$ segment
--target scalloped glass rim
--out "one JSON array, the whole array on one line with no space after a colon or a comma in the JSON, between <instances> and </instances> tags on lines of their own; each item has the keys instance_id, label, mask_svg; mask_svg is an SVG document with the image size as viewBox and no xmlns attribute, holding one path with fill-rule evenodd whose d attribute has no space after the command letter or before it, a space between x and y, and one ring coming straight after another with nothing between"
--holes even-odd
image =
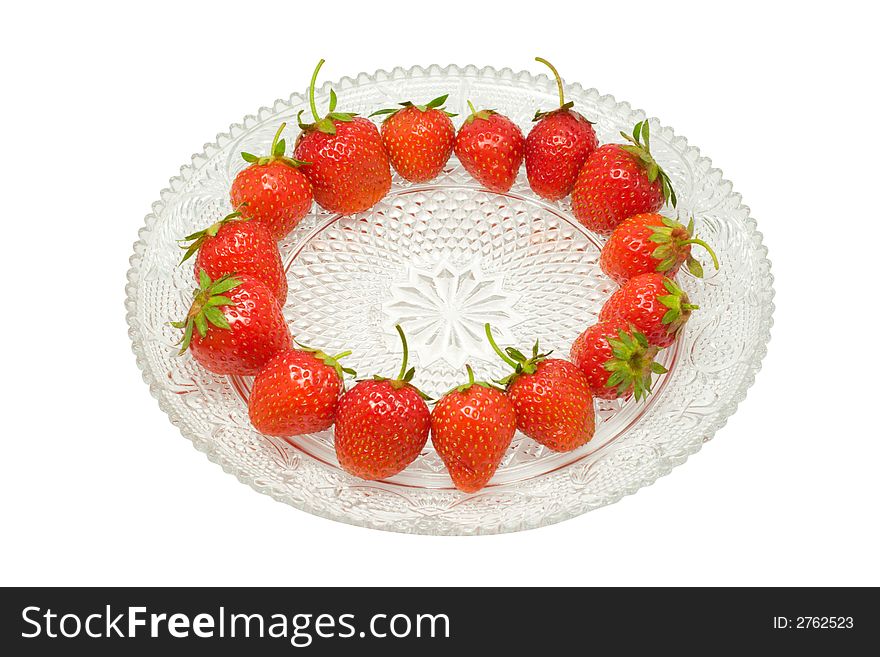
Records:
<instances>
[{"instance_id":1,"label":"scalloped glass rim","mask_svg":"<svg viewBox=\"0 0 880 657\"><path fill-rule=\"evenodd\" d=\"M504 491L491 491L482 496L462 496L448 507L449 515L426 504L424 513L402 518L388 517L382 512L353 515L341 503L339 508L311 503L307 495L293 495L279 486L261 480L236 461L227 457L210 442L187 428L182 416L162 398L163 383L152 369L144 353L144 337L138 317L138 280L148 238L155 229L168 201L178 194L187 181L238 135L277 114L303 104L306 97L293 93L288 100L277 100L272 107L264 107L221 133L172 178L147 216L135 242L126 284L126 314L133 351L144 379L162 409L189 440L213 462L256 490L305 511L335 520L384 530L432 534L486 534L528 529L554 523L614 502L665 475L695 452L723 426L745 396L761 366L772 327L773 297L773 278L762 237L741 198L718 170L682 137L652 118L652 135L656 141L661 133L683 153L688 153L703 172L703 177L714 181L717 188L727 188L725 196L743 217L744 237L758 258L764 291L754 347L739 385L713 407L711 421L685 444L676 444L674 450L665 453L661 446L646 443L630 444L627 435L606 449L577 475L583 480L569 492L573 498L562 504L551 504L539 494L534 501L541 507L535 513L509 512L510 503L528 505L528 491L511 491L507 500ZM534 86L549 97L555 97L555 83L545 75L504 69L432 65L428 67L396 68L389 72L381 70L372 75L361 73L354 78L345 77L334 83L326 82L317 93L325 97L332 85L337 89L386 81L397 81L435 76L488 81L501 80ZM630 472L638 474L595 491L589 491L590 471L620 467L611 456L622 449L643 459L641 452L647 449L649 465ZM632 109L630 105L576 84L566 84L566 95L571 98L586 97L633 121L647 118L643 112ZM498 513L485 522L466 514L459 516L452 515L452 509L480 498L497 498ZM370 489L372 483L363 483L350 489Z\"/></svg>"}]
</instances>

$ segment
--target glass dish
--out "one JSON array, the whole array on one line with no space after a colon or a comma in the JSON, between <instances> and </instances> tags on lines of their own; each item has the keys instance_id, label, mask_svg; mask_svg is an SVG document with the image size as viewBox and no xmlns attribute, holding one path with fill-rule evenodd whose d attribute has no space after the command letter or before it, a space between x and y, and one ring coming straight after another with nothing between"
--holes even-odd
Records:
<instances>
[{"instance_id":1,"label":"glass dish","mask_svg":"<svg viewBox=\"0 0 880 657\"><path fill-rule=\"evenodd\" d=\"M729 182L681 136L651 118L652 151L674 182L682 220L695 215L698 235L713 245L722 265L718 272L708 266L703 280L682 271L678 280L701 310L694 313L681 338L661 356L670 373L659 377L648 403L598 402L597 435L586 447L559 455L518 434L490 486L471 496L455 490L430 444L408 470L384 482L363 482L338 469L330 430L285 441L260 435L249 426L246 403L251 379L211 375L187 356L176 357L179 333L167 323L186 314L193 286L191 266L179 267L178 239L229 213L228 190L233 177L246 165L239 152L264 152L282 120L289 145L296 138L296 114L308 105L304 95L295 94L234 125L181 170L154 205L135 244L126 286L129 333L143 378L175 426L214 462L259 492L316 515L377 529L432 534L483 534L521 530L557 522L616 501L663 476L709 441L744 397L764 357L772 323L772 277L761 235ZM333 352L354 349L347 363L363 375L396 373L400 353L393 325L400 322L408 333L417 385L434 397L462 380L465 361L472 364L482 378L502 376L504 369L482 340L482 324L490 321L501 344L529 347L535 339L565 358L576 336L596 319L603 303L615 288L597 266L602 239L583 228L571 215L569 200L550 204L531 193L523 170L509 194L496 194L481 189L452 158L440 178L428 185L413 185L395 177L390 194L371 211L346 218L315 209L280 245L290 285L285 314L298 341ZM364 114L406 99L424 101L449 92L448 110L466 115L466 101L505 113L527 132L535 111L558 103L555 83L545 76L490 68L431 66L363 74L334 83L340 110ZM594 90L569 83L565 94L594 125L601 142L616 141L646 114ZM331 84L317 91L318 105L326 107Z\"/></svg>"}]
</instances>

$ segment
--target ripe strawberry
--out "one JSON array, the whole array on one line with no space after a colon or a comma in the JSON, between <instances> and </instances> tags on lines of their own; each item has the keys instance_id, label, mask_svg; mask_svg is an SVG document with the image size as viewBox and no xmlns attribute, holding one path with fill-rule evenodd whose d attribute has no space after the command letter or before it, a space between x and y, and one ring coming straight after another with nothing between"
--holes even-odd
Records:
<instances>
[{"instance_id":1,"label":"ripe strawberry","mask_svg":"<svg viewBox=\"0 0 880 657\"><path fill-rule=\"evenodd\" d=\"M514 183L523 160L525 141L521 131L510 119L492 110L477 111L469 100L471 113L460 128L455 140L454 151L464 168L482 185L491 191L502 193L508 191Z\"/></svg>"},{"instance_id":2,"label":"ripe strawberry","mask_svg":"<svg viewBox=\"0 0 880 657\"><path fill-rule=\"evenodd\" d=\"M208 370L217 374L256 375L275 354L291 346L291 336L274 293L255 277L245 274L230 276L226 274L213 282L203 269L199 274L199 285L194 294L194 300L185 320L171 323L173 327L185 329L180 354L189 349L196 361Z\"/></svg>"},{"instance_id":3,"label":"ripe strawberry","mask_svg":"<svg viewBox=\"0 0 880 657\"><path fill-rule=\"evenodd\" d=\"M311 183L299 168L307 163L285 156L286 142L279 138L286 125L282 123L273 139L269 156L258 156L243 152L241 157L251 165L236 175L230 190L230 199L233 207L239 208L243 216L265 224L275 239L281 239L291 231L311 209L313 197Z\"/></svg>"},{"instance_id":4,"label":"ripe strawberry","mask_svg":"<svg viewBox=\"0 0 880 657\"><path fill-rule=\"evenodd\" d=\"M333 423L339 398L343 390L343 378L345 374L354 374L353 370L341 367L339 360L351 353L347 352L334 356L330 356L321 351L307 348L297 349L290 348L279 353L261 370L254 380L248 403L249 416L253 426L263 434L285 438L328 429Z\"/></svg>"},{"instance_id":5,"label":"ripe strawberry","mask_svg":"<svg viewBox=\"0 0 880 657\"><path fill-rule=\"evenodd\" d=\"M494 474L516 431L516 416L513 406L504 392L484 382L475 382L473 370L467 365L469 381L446 394L434 407L431 416L432 443L445 464L456 488L468 493L476 492L485 486Z\"/></svg>"},{"instance_id":6,"label":"ripe strawberry","mask_svg":"<svg viewBox=\"0 0 880 657\"><path fill-rule=\"evenodd\" d=\"M412 182L427 182L437 177L443 169L452 153L455 136L455 129L450 118L457 115L447 112L442 106L449 95L443 95L423 105L415 105L409 101L401 103L402 108L384 109L375 112L370 116L389 115L382 121L381 136L392 165L401 177Z\"/></svg>"},{"instance_id":7,"label":"ripe strawberry","mask_svg":"<svg viewBox=\"0 0 880 657\"><path fill-rule=\"evenodd\" d=\"M637 275L650 272L661 272L673 278L683 263L687 263L689 271L698 278L703 276L703 267L691 254L691 245L696 244L707 249L717 270L719 266L716 255L707 243L693 236L694 223L692 218L687 227L676 221L656 213L634 215L622 222L613 232L604 246L600 256L600 266L607 275L619 284Z\"/></svg>"},{"instance_id":8,"label":"ripe strawberry","mask_svg":"<svg viewBox=\"0 0 880 657\"><path fill-rule=\"evenodd\" d=\"M589 381L577 366L566 360L547 358L551 353L539 353L539 343L535 342L530 359L515 348L509 347L503 352L494 341L489 324L485 324L486 336L494 350L507 364L514 368L514 372L498 382L506 387L507 393L516 413L517 427L521 432L552 450L561 452L570 451L587 443L593 436L595 428L595 413Z\"/></svg>"},{"instance_id":9,"label":"ripe strawberry","mask_svg":"<svg viewBox=\"0 0 880 657\"><path fill-rule=\"evenodd\" d=\"M687 294L670 279L662 274L653 272L636 276L630 279L607 300L600 313L599 322L619 318L643 334L651 345L662 348L670 346L674 341L678 332L690 317L691 312L700 307L690 303Z\"/></svg>"},{"instance_id":10,"label":"ripe strawberry","mask_svg":"<svg viewBox=\"0 0 880 657\"><path fill-rule=\"evenodd\" d=\"M288 288L286 276L276 241L264 224L242 218L240 211L236 211L205 229L189 235L180 241L192 243L181 246L186 250L180 265L197 253L194 268L196 280L203 269L211 279L215 280L224 275L247 274L259 279L272 291L281 306L285 302Z\"/></svg>"},{"instance_id":11,"label":"ripe strawberry","mask_svg":"<svg viewBox=\"0 0 880 657\"><path fill-rule=\"evenodd\" d=\"M576 218L589 229L607 235L624 220L632 215L657 211L668 201L673 207L678 203L669 178L656 162L650 152L650 130L648 121L636 123L632 136L621 133L631 144L606 144L595 150L586 160L578 175L572 194L572 209Z\"/></svg>"},{"instance_id":12,"label":"ripe strawberry","mask_svg":"<svg viewBox=\"0 0 880 657\"><path fill-rule=\"evenodd\" d=\"M312 76L309 92L311 110L315 123L303 124L300 111L299 124L302 130L295 145L295 156L310 163L305 172L312 185L316 201L324 208L334 213L349 214L367 210L381 200L390 189L391 179L389 160L378 129L371 121L351 113L336 112L337 97L334 91L330 91L329 114L323 118L319 116L315 102L315 84L319 70L324 62L323 58L318 64Z\"/></svg>"},{"instance_id":13,"label":"ripe strawberry","mask_svg":"<svg viewBox=\"0 0 880 657\"><path fill-rule=\"evenodd\" d=\"M349 473L366 480L381 480L399 473L415 460L426 444L430 429L430 412L425 402L426 397L410 383L415 373L414 367L407 370L408 351L406 340L401 327L396 326L403 345L402 365L396 380L378 376L359 382L341 398L336 412L335 449L340 465Z\"/></svg>"},{"instance_id":14,"label":"ripe strawberry","mask_svg":"<svg viewBox=\"0 0 880 657\"><path fill-rule=\"evenodd\" d=\"M574 102L565 102L562 80L554 66L538 56L535 60L545 64L552 70L557 83L560 105L557 109L547 112L537 111L533 120L536 122L525 140L525 165L530 186L537 195L552 201L562 199L571 193L580 169L589 155L598 147L598 140L591 122L572 109Z\"/></svg>"},{"instance_id":15,"label":"ripe strawberry","mask_svg":"<svg viewBox=\"0 0 880 657\"><path fill-rule=\"evenodd\" d=\"M592 325L578 337L572 346L570 354L573 362L586 374L593 395L604 399L624 398L633 393L637 401L650 394L652 373L665 373L667 369L653 360L659 349L650 345L645 335L631 327L627 322L618 317Z\"/></svg>"}]
</instances>

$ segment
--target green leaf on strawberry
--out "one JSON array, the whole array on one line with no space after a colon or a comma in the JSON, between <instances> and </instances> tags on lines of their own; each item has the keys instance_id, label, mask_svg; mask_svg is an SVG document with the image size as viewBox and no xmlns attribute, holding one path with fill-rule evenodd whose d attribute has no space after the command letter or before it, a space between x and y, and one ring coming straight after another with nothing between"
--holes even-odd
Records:
<instances>
[{"instance_id":1,"label":"green leaf on strawberry","mask_svg":"<svg viewBox=\"0 0 880 657\"><path fill-rule=\"evenodd\" d=\"M650 123L645 119L635 124L632 134L620 133L630 144L620 147L640 161L646 172L649 182L653 183L659 178L661 182L662 194L665 201L676 208L677 198L669 177L666 173L657 163L650 151Z\"/></svg>"},{"instance_id":2,"label":"green leaf on strawberry","mask_svg":"<svg viewBox=\"0 0 880 657\"><path fill-rule=\"evenodd\" d=\"M280 137L287 124L282 121L274 136L269 151L270 155L266 156L259 156L246 152L241 153L242 158L250 164L262 165L266 165L274 161L280 161L294 168L309 164L308 162L302 161L285 155L286 147L286 140Z\"/></svg>"},{"instance_id":3,"label":"green leaf on strawberry","mask_svg":"<svg viewBox=\"0 0 880 657\"><path fill-rule=\"evenodd\" d=\"M345 374L356 378L357 374L353 368L345 367L338 361L350 355L352 351L348 350L335 355L330 355L321 350L307 346L297 341L296 343L301 350L311 354L317 359L323 363L333 368L336 372L340 379L344 379Z\"/></svg>"},{"instance_id":4,"label":"green leaf on strawberry","mask_svg":"<svg viewBox=\"0 0 880 657\"><path fill-rule=\"evenodd\" d=\"M170 322L173 327L184 330L184 335L182 339L179 354L185 353L190 346L194 328L203 339L209 330L209 323L218 328L227 330L231 328L226 318L218 308L232 303L231 299L222 295L242 283L233 275L226 275L213 282L204 270L199 270L199 284L194 294L193 302L184 321Z\"/></svg>"},{"instance_id":5,"label":"green leaf on strawberry","mask_svg":"<svg viewBox=\"0 0 880 657\"><path fill-rule=\"evenodd\" d=\"M421 398L427 401L432 401L431 397L427 395L411 383L414 377L416 371L414 367L407 369L409 353L407 341L401 325L395 325L395 328L400 338L402 345L402 363L397 377L393 379L377 375L371 377L376 381L388 381L393 389L400 389L407 385L413 388Z\"/></svg>"},{"instance_id":6,"label":"green leaf on strawberry","mask_svg":"<svg viewBox=\"0 0 880 657\"><path fill-rule=\"evenodd\" d=\"M564 92L564 88L562 80L557 70L550 62L543 58L539 57L535 57L535 61L545 64L552 72L556 82L559 96L559 107L548 111L537 110L532 120L533 122L537 122L546 116L554 112L571 110L574 106L574 101L565 102ZM584 119L593 126L595 122Z\"/></svg>"},{"instance_id":7,"label":"green leaf on strawberry","mask_svg":"<svg viewBox=\"0 0 880 657\"><path fill-rule=\"evenodd\" d=\"M693 236L694 226L694 220L692 216L687 227L679 222L667 217L663 217L662 224L653 228L653 231L648 240L658 245L652 252L652 257L658 261L656 271L665 272L676 267L683 259L683 251L689 245L698 245L707 250L710 255L716 270L719 270L719 263L716 255L710 245L704 241ZM695 277L702 278L704 273L701 263L688 253L686 263L689 270Z\"/></svg>"},{"instance_id":8,"label":"green leaf on strawberry","mask_svg":"<svg viewBox=\"0 0 880 657\"><path fill-rule=\"evenodd\" d=\"M617 338L608 337L607 341L612 350L613 357L604 364L604 368L611 373L605 385L610 388L616 387L622 396L632 386L634 396L637 401L646 397L651 391L651 373L658 374L668 372L666 368L653 360L659 349L651 346L643 333L632 329L628 332L620 328Z\"/></svg>"},{"instance_id":9,"label":"green leaf on strawberry","mask_svg":"<svg viewBox=\"0 0 880 657\"><path fill-rule=\"evenodd\" d=\"M311 112L314 119L313 123L304 123L302 117L304 110L300 111L297 116L298 126L305 131L316 130L328 134L336 134L336 127L333 121L351 122L358 114L352 113L335 112L338 98L335 92L331 87L328 109L328 113L325 117L321 117L317 109L315 98L315 86L318 74L325 61L321 59L314 70L309 87L309 100Z\"/></svg>"},{"instance_id":10,"label":"green leaf on strawberry","mask_svg":"<svg viewBox=\"0 0 880 657\"><path fill-rule=\"evenodd\" d=\"M406 101L399 103L400 107L396 108L389 108L377 110L368 116L371 118L377 116L384 116L383 122L389 119L405 108L414 107L422 112L434 109L442 112L449 117L454 117L458 115L447 111L444 106L449 94L444 94L424 104L415 104L411 101Z\"/></svg>"},{"instance_id":11,"label":"green leaf on strawberry","mask_svg":"<svg viewBox=\"0 0 880 657\"><path fill-rule=\"evenodd\" d=\"M538 363L546 359L553 353L552 351L541 353L538 339L533 346L531 356L527 357L520 351L513 347L508 347L502 351L493 337L490 324L486 323L484 327L486 336L492 348L504 362L513 368L514 372L495 382L508 389L520 375L536 373Z\"/></svg>"}]
</instances>

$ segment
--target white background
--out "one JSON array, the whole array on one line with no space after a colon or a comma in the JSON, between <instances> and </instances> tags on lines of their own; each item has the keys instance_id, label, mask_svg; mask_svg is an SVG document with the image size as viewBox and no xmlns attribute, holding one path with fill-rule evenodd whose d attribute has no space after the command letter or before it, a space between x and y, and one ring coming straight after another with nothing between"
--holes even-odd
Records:
<instances>
[{"instance_id":1,"label":"white background","mask_svg":"<svg viewBox=\"0 0 880 657\"><path fill-rule=\"evenodd\" d=\"M864 2L806 3L576 3L572 15L540 2L327 3L157 2L145 3L7 3L2 10L2 150L0 154L2 293L0 299L2 436L0 440L0 584L510 585L765 584L880 584L878 545L877 310L878 151L876 10ZM533 55L549 57L566 77L629 101L688 137L733 181L764 232L776 280L776 321L767 359L748 398L712 442L682 468L620 503L558 525L525 533L464 539L386 534L321 520L256 494L210 463L170 424L144 386L131 354L123 310L123 288L132 242L159 191L193 153L246 114L305 87L316 59L325 56L324 80L397 65L466 63L542 71Z\"/></svg>"}]
</instances>

